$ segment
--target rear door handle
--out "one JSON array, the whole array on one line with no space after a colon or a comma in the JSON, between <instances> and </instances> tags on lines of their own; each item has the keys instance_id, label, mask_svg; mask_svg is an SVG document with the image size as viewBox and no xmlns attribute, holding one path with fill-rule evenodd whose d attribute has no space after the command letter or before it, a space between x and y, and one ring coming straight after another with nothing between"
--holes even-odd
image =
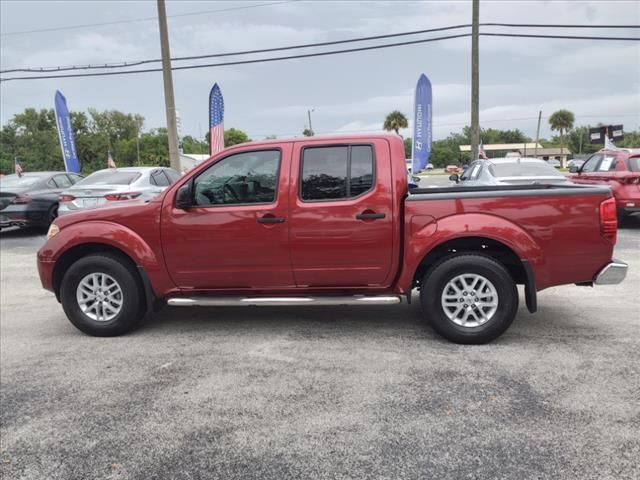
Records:
<instances>
[{"instance_id":1,"label":"rear door handle","mask_svg":"<svg viewBox=\"0 0 640 480\"><path fill-rule=\"evenodd\" d=\"M385 214L383 213L364 212L356 215L356 219L361 220L370 220L381 219L385 218Z\"/></svg>"},{"instance_id":2,"label":"rear door handle","mask_svg":"<svg viewBox=\"0 0 640 480\"><path fill-rule=\"evenodd\" d=\"M257 222L261 224L273 224L282 223L286 222L284 217L276 217L272 215L266 215L257 219Z\"/></svg>"}]
</instances>

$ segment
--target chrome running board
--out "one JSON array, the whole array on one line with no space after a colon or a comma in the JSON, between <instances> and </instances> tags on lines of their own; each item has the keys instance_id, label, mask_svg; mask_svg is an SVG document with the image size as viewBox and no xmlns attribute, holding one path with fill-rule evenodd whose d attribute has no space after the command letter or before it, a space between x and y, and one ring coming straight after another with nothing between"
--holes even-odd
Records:
<instances>
[{"instance_id":1,"label":"chrome running board","mask_svg":"<svg viewBox=\"0 0 640 480\"><path fill-rule=\"evenodd\" d=\"M401 297L393 295L391 296L339 296L297 297L217 297L213 296L191 297L177 297L168 299L167 304L171 306L277 306L310 305L388 305L401 303Z\"/></svg>"}]
</instances>

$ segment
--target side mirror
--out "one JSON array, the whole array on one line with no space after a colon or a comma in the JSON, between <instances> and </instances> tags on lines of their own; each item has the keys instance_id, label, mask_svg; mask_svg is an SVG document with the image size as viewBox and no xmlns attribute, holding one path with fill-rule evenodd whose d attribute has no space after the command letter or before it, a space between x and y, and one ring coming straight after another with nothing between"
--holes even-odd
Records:
<instances>
[{"instance_id":1,"label":"side mirror","mask_svg":"<svg viewBox=\"0 0 640 480\"><path fill-rule=\"evenodd\" d=\"M449 180L455 182L455 183L459 183L459 175L457 174L453 174L449 176Z\"/></svg>"},{"instance_id":2,"label":"side mirror","mask_svg":"<svg viewBox=\"0 0 640 480\"><path fill-rule=\"evenodd\" d=\"M577 166L573 165L569 168L569 172L572 173L576 173L580 170L579 169Z\"/></svg>"},{"instance_id":3,"label":"side mirror","mask_svg":"<svg viewBox=\"0 0 640 480\"><path fill-rule=\"evenodd\" d=\"M181 209L189 209L192 205L192 182L187 182L178 189L176 196L175 207Z\"/></svg>"}]
</instances>

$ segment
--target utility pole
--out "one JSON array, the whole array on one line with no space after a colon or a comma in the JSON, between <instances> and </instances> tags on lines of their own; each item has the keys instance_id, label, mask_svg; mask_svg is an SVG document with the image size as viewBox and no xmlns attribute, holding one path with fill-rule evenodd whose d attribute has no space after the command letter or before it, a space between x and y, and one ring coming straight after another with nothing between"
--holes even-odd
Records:
<instances>
[{"instance_id":1,"label":"utility pole","mask_svg":"<svg viewBox=\"0 0 640 480\"><path fill-rule=\"evenodd\" d=\"M177 171L181 171L178 148L178 139L174 96L173 87L167 22L166 17L165 0L157 0L158 16L160 36L162 64L163 70L164 92L166 111L169 151L170 166Z\"/></svg>"},{"instance_id":2,"label":"utility pole","mask_svg":"<svg viewBox=\"0 0 640 480\"><path fill-rule=\"evenodd\" d=\"M312 137L314 134L312 126L311 118L311 114L314 110L315 112L315 108L311 108L313 109L307 111L308 115L309 129L311 132Z\"/></svg>"},{"instance_id":3,"label":"utility pole","mask_svg":"<svg viewBox=\"0 0 640 480\"><path fill-rule=\"evenodd\" d=\"M540 130L541 122L541 116L542 112L540 109L539 113L537 127L535 144L534 151L534 157L537 158L537 151L539 139Z\"/></svg>"},{"instance_id":4,"label":"utility pole","mask_svg":"<svg viewBox=\"0 0 640 480\"><path fill-rule=\"evenodd\" d=\"M472 85L471 100L471 161L476 160L479 156L480 129L479 124L479 0L473 0L472 7L472 59L471 63L472 71L472 77L471 81Z\"/></svg>"},{"instance_id":5,"label":"utility pole","mask_svg":"<svg viewBox=\"0 0 640 480\"><path fill-rule=\"evenodd\" d=\"M139 128L136 128L136 142L137 160L137 166L140 166L140 157L139 138Z\"/></svg>"}]
</instances>

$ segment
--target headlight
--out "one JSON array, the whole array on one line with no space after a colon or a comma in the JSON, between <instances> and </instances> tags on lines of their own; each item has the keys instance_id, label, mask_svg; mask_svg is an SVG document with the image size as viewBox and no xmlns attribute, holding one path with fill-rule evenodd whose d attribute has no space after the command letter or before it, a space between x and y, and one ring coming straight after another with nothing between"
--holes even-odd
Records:
<instances>
[{"instance_id":1,"label":"headlight","mask_svg":"<svg viewBox=\"0 0 640 480\"><path fill-rule=\"evenodd\" d=\"M56 225L53 222L49 227L47 234L47 239L50 239L56 235L60 232L60 228Z\"/></svg>"}]
</instances>

